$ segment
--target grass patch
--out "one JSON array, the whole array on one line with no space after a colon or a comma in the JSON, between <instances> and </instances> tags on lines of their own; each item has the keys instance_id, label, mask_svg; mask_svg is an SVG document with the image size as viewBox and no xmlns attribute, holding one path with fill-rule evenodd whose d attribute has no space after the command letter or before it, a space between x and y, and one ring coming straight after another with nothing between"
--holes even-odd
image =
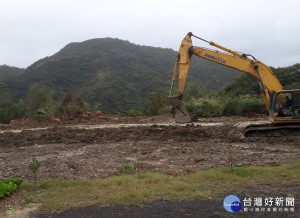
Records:
<instances>
[{"instance_id":1,"label":"grass patch","mask_svg":"<svg viewBox=\"0 0 300 218\"><path fill-rule=\"evenodd\" d=\"M229 168L217 168L198 172L184 176L180 176L176 177L163 174L148 172L137 175L124 175L95 180L72 180L52 179L42 181L38 187L34 187L33 183L23 183L22 188L28 193L27 202L42 203L41 210L63 210L97 204L106 205L113 205L118 204L122 205L139 204L163 197L164 199L175 200L200 198L205 199L218 196L219 194L233 190L238 191L251 184L261 184L265 183L272 184L297 183L300 179L300 160L289 164L275 167L236 167L232 173Z\"/></svg>"}]
</instances>

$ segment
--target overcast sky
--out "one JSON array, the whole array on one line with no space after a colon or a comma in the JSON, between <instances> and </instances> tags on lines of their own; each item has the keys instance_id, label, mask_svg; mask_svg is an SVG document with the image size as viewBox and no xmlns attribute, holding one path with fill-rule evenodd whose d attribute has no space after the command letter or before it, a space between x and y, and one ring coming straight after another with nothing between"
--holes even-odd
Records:
<instances>
[{"instance_id":1,"label":"overcast sky","mask_svg":"<svg viewBox=\"0 0 300 218\"><path fill-rule=\"evenodd\" d=\"M300 0L213 0L207 1L199 0L72 0L0 0L0 65L4 64L19 67L27 67L39 59L52 55L71 42L79 42L94 38L112 37L130 41L136 44L173 49L177 51L184 36L190 31L203 38L220 44L233 50L251 54L266 64L275 67L283 67L292 65L300 62ZM210 46L196 39L192 39L194 45L208 47Z\"/></svg>"}]
</instances>

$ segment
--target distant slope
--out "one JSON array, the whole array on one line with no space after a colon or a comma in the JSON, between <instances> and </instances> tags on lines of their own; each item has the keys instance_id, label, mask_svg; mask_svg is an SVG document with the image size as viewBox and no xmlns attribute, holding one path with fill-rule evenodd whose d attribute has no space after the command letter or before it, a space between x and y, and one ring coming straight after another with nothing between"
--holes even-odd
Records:
<instances>
[{"instance_id":1,"label":"distant slope","mask_svg":"<svg viewBox=\"0 0 300 218\"><path fill-rule=\"evenodd\" d=\"M285 89L300 89L300 63L287 67L281 68L282 67L276 68L272 68L272 69L274 73L277 77Z\"/></svg>"},{"instance_id":2,"label":"distant slope","mask_svg":"<svg viewBox=\"0 0 300 218\"><path fill-rule=\"evenodd\" d=\"M14 67L6 65L0 65L0 81L10 77L13 76L19 75L25 71L25 69L21 68Z\"/></svg>"},{"instance_id":3,"label":"distant slope","mask_svg":"<svg viewBox=\"0 0 300 218\"><path fill-rule=\"evenodd\" d=\"M36 62L26 69L24 73L14 77L9 77L3 80L0 89L1 92L8 91L14 99L24 98L29 87L35 83L43 84L47 85L56 90L58 96L62 96L64 93L69 92L77 93L81 98L90 103L100 102L105 110L112 112L122 112L132 108L140 108L146 104L146 97L149 92L155 92L166 96L171 82L172 73L177 53L173 50L136 45L127 41L109 38L102 38L100 39L93 39L78 43L70 43L53 56L42 59ZM230 69L195 57L193 59L190 71L189 80L207 86L212 90L216 91L232 82L240 73Z\"/></svg>"},{"instance_id":4,"label":"distant slope","mask_svg":"<svg viewBox=\"0 0 300 218\"><path fill-rule=\"evenodd\" d=\"M233 96L245 95L249 94L252 95L256 95L260 94L260 89L257 80L251 76L246 74L244 74L239 77L235 79L233 83L229 85L225 88L225 92L230 95ZM271 69L282 85L284 89L288 90L289 89L300 89L300 65L299 63L288 67L279 68L275 68L271 67Z\"/></svg>"}]
</instances>

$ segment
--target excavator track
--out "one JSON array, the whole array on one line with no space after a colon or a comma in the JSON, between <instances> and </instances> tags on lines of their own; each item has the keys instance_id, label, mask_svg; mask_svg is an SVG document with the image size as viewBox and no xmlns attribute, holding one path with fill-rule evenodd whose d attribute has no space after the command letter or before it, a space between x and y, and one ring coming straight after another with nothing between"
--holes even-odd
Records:
<instances>
[{"instance_id":1,"label":"excavator track","mask_svg":"<svg viewBox=\"0 0 300 218\"><path fill-rule=\"evenodd\" d=\"M247 137L300 137L300 125L283 125L265 124L260 124L256 125L250 125L245 128L244 132L244 136Z\"/></svg>"}]
</instances>

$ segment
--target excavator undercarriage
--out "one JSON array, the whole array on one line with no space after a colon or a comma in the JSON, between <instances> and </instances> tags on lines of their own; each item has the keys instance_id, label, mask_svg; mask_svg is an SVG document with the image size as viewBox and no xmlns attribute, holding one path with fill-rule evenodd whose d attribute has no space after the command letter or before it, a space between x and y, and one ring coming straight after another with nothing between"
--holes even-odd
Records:
<instances>
[{"instance_id":1,"label":"excavator undercarriage","mask_svg":"<svg viewBox=\"0 0 300 218\"><path fill-rule=\"evenodd\" d=\"M243 133L245 137L300 137L300 125L294 124L296 125L278 125L274 124L270 123L272 124L251 125L247 126L244 130Z\"/></svg>"}]
</instances>

